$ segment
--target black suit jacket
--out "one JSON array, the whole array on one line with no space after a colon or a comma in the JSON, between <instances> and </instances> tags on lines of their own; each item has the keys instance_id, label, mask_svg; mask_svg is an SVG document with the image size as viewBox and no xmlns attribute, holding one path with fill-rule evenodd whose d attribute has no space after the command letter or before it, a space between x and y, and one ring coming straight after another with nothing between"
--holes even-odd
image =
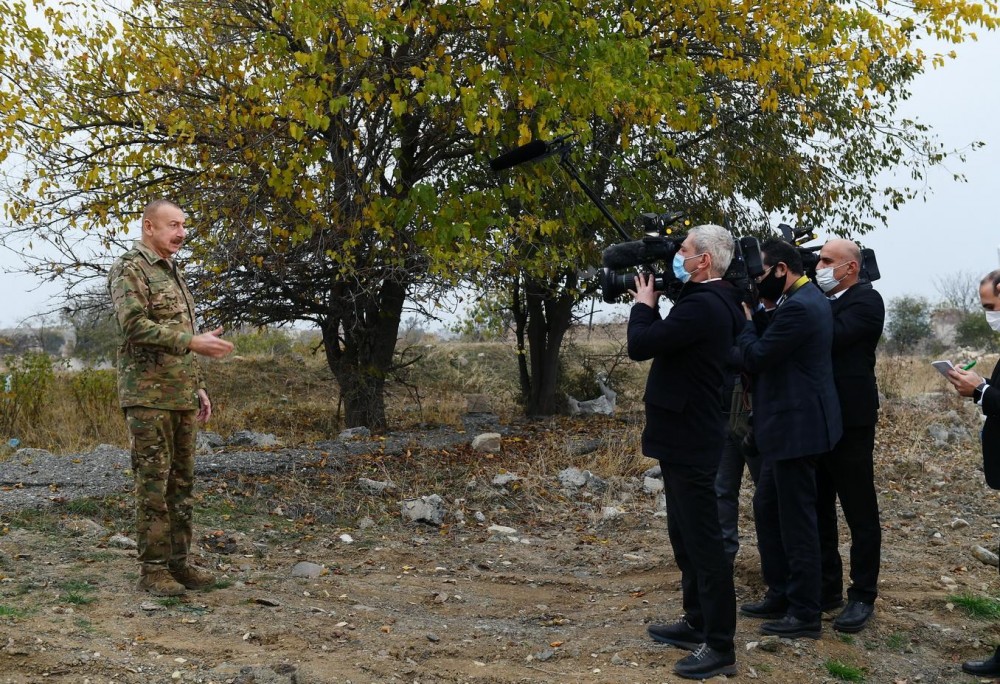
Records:
<instances>
[{"instance_id":1,"label":"black suit jacket","mask_svg":"<svg viewBox=\"0 0 1000 684\"><path fill-rule=\"evenodd\" d=\"M833 374L839 400L844 427L868 426L877 423L879 405L877 384L875 374L876 348L883 331L885 316L885 308L881 295L868 284L860 283L851 287L831 302L834 324L832 351Z\"/></svg>"},{"instance_id":2,"label":"black suit jacket","mask_svg":"<svg viewBox=\"0 0 1000 684\"><path fill-rule=\"evenodd\" d=\"M1000 489L1000 362L995 367L991 376L989 388L984 392L982 402L982 409L986 419L983 429L982 438L984 469L987 484L994 489Z\"/></svg>"},{"instance_id":3,"label":"black suit jacket","mask_svg":"<svg viewBox=\"0 0 1000 684\"><path fill-rule=\"evenodd\" d=\"M726 361L744 318L740 306L740 292L727 281L717 280L707 283L687 283L666 317L661 319L656 310L644 304L635 304L631 311L627 331L628 353L631 359L639 361L652 359L644 395L648 416L655 415L655 423L647 419L646 432L655 432L658 438L647 442L670 445L664 451L645 455L676 465L716 465L721 455L726 431L722 400Z\"/></svg>"},{"instance_id":4,"label":"black suit jacket","mask_svg":"<svg viewBox=\"0 0 1000 684\"><path fill-rule=\"evenodd\" d=\"M833 318L829 301L813 283L807 282L776 308L767 329L760 335L752 322L747 322L738 339L744 368L755 375L753 395L753 426L756 443L762 457L767 460L781 460L829 452L840 438L842 431L840 407L834 384L831 354L833 335Z\"/></svg>"}]
</instances>

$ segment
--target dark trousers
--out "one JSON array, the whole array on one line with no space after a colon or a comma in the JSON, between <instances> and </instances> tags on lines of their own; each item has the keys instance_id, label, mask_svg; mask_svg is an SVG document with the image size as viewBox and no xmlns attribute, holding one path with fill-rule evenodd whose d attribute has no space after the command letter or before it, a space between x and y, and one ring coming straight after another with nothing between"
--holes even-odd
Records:
<instances>
[{"instance_id":1,"label":"dark trousers","mask_svg":"<svg viewBox=\"0 0 1000 684\"><path fill-rule=\"evenodd\" d=\"M820 555L816 516L816 455L790 459L776 460L764 459L753 501L753 505L763 577L768 586L768 594L775 597L784 597L787 601L789 614L801 620L815 621L820 619Z\"/></svg>"},{"instance_id":2,"label":"dark trousers","mask_svg":"<svg viewBox=\"0 0 1000 684\"><path fill-rule=\"evenodd\" d=\"M746 440L729 431L720 463L715 483L718 512L723 540L724 551L731 561L735 558L740 545L738 524L739 516L739 495L743 479L744 465L749 471L755 485L759 478L760 468L760 457L752 438Z\"/></svg>"},{"instance_id":3,"label":"dark trousers","mask_svg":"<svg viewBox=\"0 0 1000 684\"><path fill-rule=\"evenodd\" d=\"M704 640L712 649L732 653L736 621L736 610L732 563L724 553L714 488L717 471L715 467L670 465L661 461L661 471L664 480L669 537L676 563L681 571L682 597L685 618L693 627L704 631Z\"/></svg>"},{"instance_id":4,"label":"dark trousers","mask_svg":"<svg viewBox=\"0 0 1000 684\"><path fill-rule=\"evenodd\" d=\"M878 505L874 484L873 454L875 430L873 426L845 427L842 437L833 451L820 457L817 468L817 521L821 552L822 574L821 595L823 602L842 597L843 569L840 553L836 504L838 498L850 531L850 574L851 584L847 592L848 600L860 601L871 604L876 600L881 550L881 530Z\"/></svg>"}]
</instances>

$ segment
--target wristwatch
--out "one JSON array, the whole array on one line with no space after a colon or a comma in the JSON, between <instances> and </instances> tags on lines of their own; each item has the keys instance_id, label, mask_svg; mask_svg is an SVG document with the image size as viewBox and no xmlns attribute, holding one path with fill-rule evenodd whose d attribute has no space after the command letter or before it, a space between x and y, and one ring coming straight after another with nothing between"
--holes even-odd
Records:
<instances>
[{"instance_id":1,"label":"wristwatch","mask_svg":"<svg viewBox=\"0 0 1000 684\"><path fill-rule=\"evenodd\" d=\"M974 401L974 403L979 404L982 400L983 394L985 390L989 385L984 379L974 390L972 397Z\"/></svg>"}]
</instances>

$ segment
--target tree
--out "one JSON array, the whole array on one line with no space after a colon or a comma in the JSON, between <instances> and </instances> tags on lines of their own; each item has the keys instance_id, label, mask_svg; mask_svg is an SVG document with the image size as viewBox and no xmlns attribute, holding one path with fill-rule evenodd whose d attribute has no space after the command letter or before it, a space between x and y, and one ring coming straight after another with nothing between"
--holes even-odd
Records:
<instances>
[{"instance_id":1,"label":"tree","mask_svg":"<svg viewBox=\"0 0 1000 684\"><path fill-rule=\"evenodd\" d=\"M918 345L932 337L933 333L930 321L930 304L924 297L903 296L890 300L887 312L889 320L886 327L891 349L897 352L905 353L913 351Z\"/></svg>"},{"instance_id":2,"label":"tree","mask_svg":"<svg viewBox=\"0 0 1000 684\"><path fill-rule=\"evenodd\" d=\"M471 23L483 19L479 6L409 3L396 6L359 2L139 0L127 11L111 10L96 2L46 10L47 31L31 27L22 4L0 4L3 85L0 106L12 124L0 140L0 157L20 154L24 172L8 190L7 217L20 231L55 245L62 257L39 265L68 277L105 268L101 262L81 255L69 236L78 226L100 236L106 247L120 242L146 200L163 195L181 203L193 218L191 266L205 321L232 325L311 321L322 330L327 360L340 386L348 424L385 428L383 392L406 296L428 270L428 245L467 239L468 227L436 216L439 197L463 193L466 158L474 151L469 123L482 124L477 97L488 31Z\"/></svg>"},{"instance_id":3,"label":"tree","mask_svg":"<svg viewBox=\"0 0 1000 684\"><path fill-rule=\"evenodd\" d=\"M516 60L510 65L529 94L506 93L507 130L520 130L516 143L571 131L581 138L572 158L624 224L640 210L683 209L697 223L726 221L744 233L767 233L768 217L778 212L807 225L823 225L842 235L861 234L884 222L888 211L916 195L927 167L948 156L923 125L897 117L897 105L908 96L907 87L929 64L941 65L944 57L924 54L914 41L918 28L955 43L970 37L969 26L996 27L996 17L977 4L913 8L904 18L857 4L771 3L735 12L727 2L673 2L667 12L660 3L632 3L620 18L602 22L600 13L590 17L601 28L585 47L613 50L623 57L606 72L623 90L608 89L603 73L584 80L536 80L534 89ZM487 302L511 309L521 362L521 385L529 412L548 412L557 404L553 391L558 382L558 348L577 304L595 291L592 283L581 282L578 273L598 263L598 247L620 239L578 192L573 195L551 161L519 170L494 204L506 229L483 246L495 268L474 271L485 290L505 292ZM914 187L885 185L885 168L908 168ZM573 13L558 14L560 31L573 22Z\"/></svg>"},{"instance_id":4,"label":"tree","mask_svg":"<svg viewBox=\"0 0 1000 684\"><path fill-rule=\"evenodd\" d=\"M108 291L104 288L98 287L68 297L62 312L63 322L72 327L75 334L74 357L91 364L114 360L117 352L119 331Z\"/></svg>"},{"instance_id":5,"label":"tree","mask_svg":"<svg viewBox=\"0 0 1000 684\"><path fill-rule=\"evenodd\" d=\"M1000 351L1000 343L997 339L997 335L989 325L982 311L966 313L957 323L955 331L955 343L961 346L992 352Z\"/></svg>"},{"instance_id":6,"label":"tree","mask_svg":"<svg viewBox=\"0 0 1000 684\"><path fill-rule=\"evenodd\" d=\"M960 271L934 279L935 288L941 297L941 306L968 314L981 312L981 306L979 296L979 286L980 276L969 271Z\"/></svg>"},{"instance_id":7,"label":"tree","mask_svg":"<svg viewBox=\"0 0 1000 684\"><path fill-rule=\"evenodd\" d=\"M923 168L945 156L919 125L892 117L908 83L932 59L910 44L918 27L944 39L962 40L969 25L995 26L992 7L939 0L911 8L904 19L863 5L787 2L736 10L723 0L660 2L484 0L473 2L383 4L358 0L138 0L126 11L92 0L45 8L44 29L34 26L22 3L0 0L0 107L8 125L0 130L0 159L17 156L19 174L7 187L8 234L51 243L61 255L38 266L67 279L102 271L105 263L79 251L74 230L85 230L108 246L120 243L143 203L159 195L182 203L194 219L190 263L207 322L261 324L311 320L322 330L327 360L342 390L347 424L385 428L383 393L406 297L433 277L519 284L509 297L531 356L531 384L539 412L552 411L553 365L575 302L589 290L576 274L608 240L608 226L567 181L539 165L499 185L483 163L503 148L560 133L573 133L581 143L572 158L619 215L632 215L632 207L681 206L704 218L726 215L746 227L781 209L805 221L837 220L843 229L864 230L914 191L882 187L879 173L890 166L907 166L918 188ZM502 267L492 270L490 258L502 252Z\"/></svg>"}]
</instances>

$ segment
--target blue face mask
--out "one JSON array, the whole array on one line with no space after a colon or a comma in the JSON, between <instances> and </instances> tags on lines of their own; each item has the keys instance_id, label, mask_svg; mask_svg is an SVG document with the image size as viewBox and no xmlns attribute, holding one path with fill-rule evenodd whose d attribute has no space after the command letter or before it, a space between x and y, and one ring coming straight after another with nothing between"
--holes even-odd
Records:
<instances>
[{"instance_id":1,"label":"blue face mask","mask_svg":"<svg viewBox=\"0 0 1000 684\"><path fill-rule=\"evenodd\" d=\"M702 256L702 254L695 255L691 257L684 258L679 252L674 256L672 265L673 273L677 279L684 283L688 282L692 274L686 271L684 267L686 260Z\"/></svg>"}]
</instances>

